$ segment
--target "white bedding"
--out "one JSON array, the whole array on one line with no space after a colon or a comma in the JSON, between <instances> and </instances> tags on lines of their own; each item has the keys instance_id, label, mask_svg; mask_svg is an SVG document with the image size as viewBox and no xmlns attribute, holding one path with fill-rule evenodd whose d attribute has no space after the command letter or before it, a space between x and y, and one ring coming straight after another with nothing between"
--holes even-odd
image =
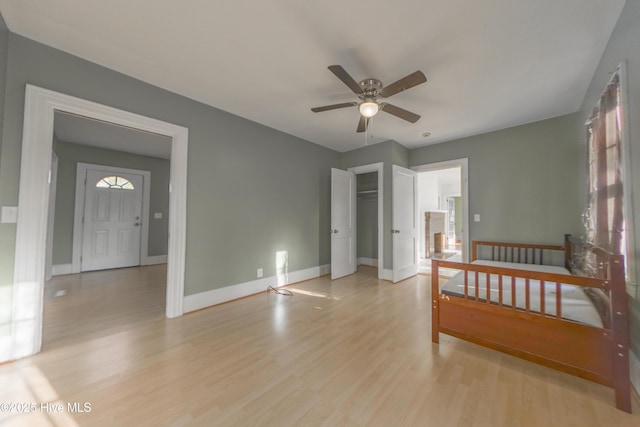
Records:
<instances>
[{"instance_id":1,"label":"white bedding","mask_svg":"<svg viewBox=\"0 0 640 427\"><path fill-rule=\"evenodd\" d=\"M569 284L561 284L562 314L563 318L599 327L603 326L601 318L590 299L584 292L582 287ZM562 267L530 264L477 260L473 264L561 274L571 274L568 270ZM460 272L446 282L441 291L446 294L464 296L464 271ZM555 283L545 282L545 314L556 315L556 288ZM530 302L529 307L531 311L540 312L540 282L536 280L529 280ZM526 308L525 279L516 278L515 306L522 309ZM511 276L503 276L503 305L512 306ZM490 300L497 303L499 298L498 283L498 275L492 274L490 278ZM486 300L486 273L478 273L479 280L478 297ZM475 298L475 273L470 271L468 275L468 288L467 295L471 298Z\"/></svg>"}]
</instances>

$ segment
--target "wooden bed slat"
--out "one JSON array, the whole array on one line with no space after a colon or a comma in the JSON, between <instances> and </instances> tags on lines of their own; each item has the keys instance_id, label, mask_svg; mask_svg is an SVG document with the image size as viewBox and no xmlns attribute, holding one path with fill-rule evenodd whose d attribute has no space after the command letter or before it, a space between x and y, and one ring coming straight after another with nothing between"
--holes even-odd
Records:
<instances>
[{"instance_id":1,"label":"wooden bed slat","mask_svg":"<svg viewBox=\"0 0 640 427\"><path fill-rule=\"evenodd\" d=\"M562 318L562 313L561 294L562 296L561 288L561 284L560 282L556 282L556 317L560 319Z\"/></svg>"},{"instance_id":2,"label":"wooden bed slat","mask_svg":"<svg viewBox=\"0 0 640 427\"><path fill-rule=\"evenodd\" d=\"M479 279L478 281L479 272L476 271L475 274L475 281L474 279L475 289L474 296L476 301L480 300L479 299Z\"/></svg>"},{"instance_id":3,"label":"wooden bed slat","mask_svg":"<svg viewBox=\"0 0 640 427\"><path fill-rule=\"evenodd\" d=\"M487 301L491 300L490 289L491 291L490 280L490 274L486 272L485 279L486 295L486 299Z\"/></svg>"}]
</instances>

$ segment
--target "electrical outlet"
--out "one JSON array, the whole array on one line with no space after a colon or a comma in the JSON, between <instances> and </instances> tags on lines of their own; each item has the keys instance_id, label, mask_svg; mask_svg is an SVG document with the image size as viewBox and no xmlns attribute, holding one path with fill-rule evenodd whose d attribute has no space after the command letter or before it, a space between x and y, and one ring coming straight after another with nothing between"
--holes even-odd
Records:
<instances>
[{"instance_id":1,"label":"electrical outlet","mask_svg":"<svg viewBox=\"0 0 640 427\"><path fill-rule=\"evenodd\" d=\"M263 268L258 268L257 271L257 278L259 278L263 277Z\"/></svg>"},{"instance_id":2,"label":"electrical outlet","mask_svg":"<svg viewBox=\"0 0 640 427\"><path fill-rule=\"evenodd\" d=\"M474 214L474 222L480 222L480 214Z\"/></svg>"}]
</instances>

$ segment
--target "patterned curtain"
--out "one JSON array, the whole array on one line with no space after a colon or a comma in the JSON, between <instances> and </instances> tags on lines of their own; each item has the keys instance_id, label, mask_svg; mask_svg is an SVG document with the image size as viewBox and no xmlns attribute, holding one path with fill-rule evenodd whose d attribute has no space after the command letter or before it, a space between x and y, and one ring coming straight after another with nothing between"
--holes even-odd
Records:
<instances>
[{"instance_id":1,"label":"patterned curtain","mask_svg":"<svg viewBox=\"0 0 640 427\"><path fill-rule=\"evenodd\" d=\"M588 182L587 207L585 214L585 225L588 242L617 254L624 254L625 250L623 208L623 198L622 163L620 141L620 97L619 74L616 73L603 93L587 124L588 156Z\"/></svg>"}]
</instances>

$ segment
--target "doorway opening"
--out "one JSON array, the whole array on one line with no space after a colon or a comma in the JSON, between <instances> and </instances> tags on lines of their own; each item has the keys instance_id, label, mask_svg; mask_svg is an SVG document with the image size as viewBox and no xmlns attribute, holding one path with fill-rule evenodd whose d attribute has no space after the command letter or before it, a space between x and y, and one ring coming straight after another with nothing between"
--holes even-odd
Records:
<instances>
[{"instance_id":1,"label":"doorway opening","mask_svg":"<svg viewBox=\"0 0 640 427\"><path fill-rule=\"evenodd\" d=\"M167 279L165 315L170 318L179 316L183 314L186 222L186 193L188 129L180 126L33 86L28 84L26 88L19 197L18 201L19 215L16 231L15 260L12 311L21 315L12 317L11 337L6 348L0 348L1 360L13 360L40 352L42 343L43 303L49 196L49 182L53 136L54 113L58 111L68 113L168 137L171 139L171 170L169 210L169 232L171 237L167 259Z\"/></svg>"},{"instance_id":2,"label":"doorway opening","mask_svg":"<svg viewBox=\"0 0 640 427\"><path fill-rule=\"evenodd\" d=\"M52 274L47 276L44 288L43 349L47 351L59 345L88 340L111 333L117 328L151 318L162 318L165 306L168 235L169 182L171 139L166 137L56 111L54 115L54 133L53 154L59 163L59 179L50 196L48 251L52 252L47 261L47 268Z\"/></svg>"},{"instance_id":3,"label":"doorway opening","mask_svg":"<svg viewBox=\"0 0 640 427\"><path fill-rule=\"evenodd\" d=\"M364 266L378 267L379 262L378 247L378 171L356 174L356 224L357 228L356 235L356 257L358 266L364 265Z\"/></svg>"},{"instance_id":4,"label":"doorway opening","mask_svg":"<svg viewBox=\"0 0 640 427\"><path fill-rule=\"evenodd\" d=\"M355 174L356 182L356 246L355 244L357 266L363 265L377 267L377 275L379 279L385 279L384 260L383 211L383 162L349 168L348 171Z\"/></svg>"},{"instance_id":5,"label":"doorway opening","mask_svg":"<svg viewBox=\"0 0 640 427\"><path fill-rule=\"evenodd\" d=\"M419 191L418 198L420 227L419 252L419 272L425 274L431 273L431 259L447 259L453 261L466 261L468 244L467 233L468 222L467 205L466 158L461 160L427 165L415 168L418 172Z\"/></svg>"}]
</instances>

